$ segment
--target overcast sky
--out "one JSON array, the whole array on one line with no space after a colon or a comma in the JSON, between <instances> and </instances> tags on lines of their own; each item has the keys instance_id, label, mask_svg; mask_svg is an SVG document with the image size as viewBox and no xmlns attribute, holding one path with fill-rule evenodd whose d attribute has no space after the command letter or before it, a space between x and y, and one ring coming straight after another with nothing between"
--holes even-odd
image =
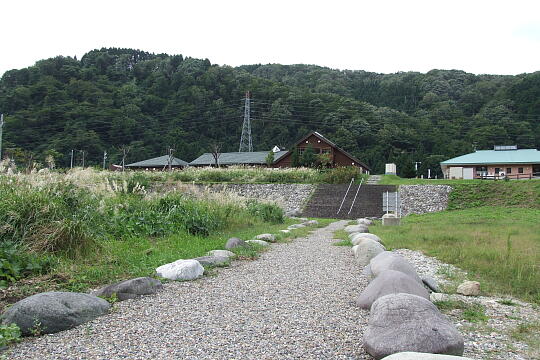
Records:
<instances>
[{"instance_id":1,"label":"overcast sky","mask_svg":"<svg viewBox=\"0 0 540 360\"><path fill-rule=\"evenodd\" d=\"M104 47L123 47L209 59L213 63L235 66L254 63L313 64L335 68L390 73L409 70L424 72L434 69L458 69L474 73L515 74L540 70L540 0L454 0L448 1L438 0L420 1L414 0L328 1L234 0L209 1L121 0L0 0L0 75L9 69L31 66L38 60L59 55L80 57L92 49Z\"/></svg>"}]
</instances>

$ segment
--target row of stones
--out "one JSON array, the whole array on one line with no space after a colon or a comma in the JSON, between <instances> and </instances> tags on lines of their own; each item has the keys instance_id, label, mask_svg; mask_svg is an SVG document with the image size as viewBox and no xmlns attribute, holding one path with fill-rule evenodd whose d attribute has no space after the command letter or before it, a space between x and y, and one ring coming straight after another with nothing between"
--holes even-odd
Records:
<instances>
[{"instance_id":1,"label":"row of stones","mask_svg":"<svg viewBox=\"0 0 540 360\"><path fill-rule=\"evenodd\" d=\"M345 228L353 245L352 251L357 264L363 268L363 274L372 280L358 297L356 303L359 307L371 310L368 326L363 338L365 350L376 359L463 359L464 343L463 338L452 324L437 308L430 300L430 291L437 291L437 285L434 280L429 278L421 279L414 267L404 257L386 250L379 237L369 233L368 226L372 223L366 219L358 219L358 225L350 225Z\"/></svg>"},{"instance_id":2,"label":"row of stones","mask_svg":"<svg viewBox=\"0 0 540 360\"><path fill-rule=\"evenodd\" d=\"M150 277L142 277L123 281L103 287L89 294L72 292L47 292L36 294L21 300L6 310L2 316L2 324L16 324L21 329L21 333L25 336L39 334L55 333L66 330L92 320L107 313L110 308L110 303L103 298L114 298L119 301L135 298L142 295L154 294L163 288L161 281ZM172 263L163 265L155 269L158 276L165 279L183 281L195 280L204 274L204 266L227 266L236 254L229 250L241 247L268 247L270 243L276 241L276 236L272 234L259 234L255 239L246 241L236 238L229 239L224 247L228 250L212 250L205 256L186 260L180 259ZM294 224L281 231L287 233L293 229L317 225L317 221L298 218L302 223Z\"/></svg>"}]
</instances>

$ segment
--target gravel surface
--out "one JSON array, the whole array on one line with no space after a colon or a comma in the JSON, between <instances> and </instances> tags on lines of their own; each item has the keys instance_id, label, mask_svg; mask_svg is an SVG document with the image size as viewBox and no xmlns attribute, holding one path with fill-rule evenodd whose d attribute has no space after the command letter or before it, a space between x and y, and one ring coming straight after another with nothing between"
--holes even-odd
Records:
<instances>
[{"instance_id":1,"label":"gravel surface","mask_svg":"<svg viewBox=\"0 0 540 360\"><path fill-rule=\"evenodd\" d=\"M190 282L172 282L164 285L164 290L157 294L118 303L110 314L68 331L26 340L7 351L10 359L323 359L369 359L360 344L369 313L354 306L354 298L367 284L367 280L361 276L348 247L332 246L332 232L348 223L341 221L313 232L310 236L285 244L275 244L256 261L238 261L228 268L220 269L217 275Z\"/></svg>"}]
</instances>

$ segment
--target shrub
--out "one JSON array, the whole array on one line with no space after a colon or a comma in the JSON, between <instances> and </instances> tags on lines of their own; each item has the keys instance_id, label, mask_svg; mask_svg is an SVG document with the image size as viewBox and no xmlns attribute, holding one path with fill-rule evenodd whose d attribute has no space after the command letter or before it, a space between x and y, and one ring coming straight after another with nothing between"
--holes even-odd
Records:
<instances>
[{"instance_id":1,"label":"shrub","mask_svg":"<svg viewBox=\"0 0 540 360\"><path fill-rule=\"evenodd\" d=\"M275 223L284 223L284 217L283 210L279 207L277 205L265 203L261 203L254 200L249 200L247 203L247 208L249 213L254 216L257 217L266 222Z\"/></svg>"},{"instance_id":2,"label":"shrub","mask_svg":"<svg viewBox=\"0 0 540 360\"><path fill-rule=\"evenodd\" d=\"M345 184L350 182L354 178L357 183L359 182L362 177L365 177L365 175L361 174L358 168L351 166L346 167L340 167L324 170L321 174L320 178L320 182L324 183L335 184Z\"/></svg>"}]
</instances>

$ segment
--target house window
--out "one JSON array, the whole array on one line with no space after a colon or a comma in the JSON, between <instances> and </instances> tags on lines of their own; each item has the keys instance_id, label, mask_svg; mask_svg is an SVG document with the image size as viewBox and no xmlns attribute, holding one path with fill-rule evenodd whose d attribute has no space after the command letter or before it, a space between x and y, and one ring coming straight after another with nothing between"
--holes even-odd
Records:
<instances>
[{"instance_id":1,"label":"house window","mask_svg":"<svg viewBox=\"0 0 540 360\"><path fill-rule=\"evenodd\" d=\"M501 169L499 168L495 168L495 174L499 174Z\"/></svg>"},{"instance_id":2,"label":"house window","mask_svg":"<svg viewBox=\"0 0 540 360\"><path fill-rule=\"evenodd\" d=\"M479 177L487 175L487 167L485 166L478 166L480 167L476 167L476 176Z\"/></svg>"},{"instance_id":3,"label":"house window","mask_svg":"<svg viewBox=\"0 0 540 360\"><path fill-rule=\"evenodd\" d=\"M298 148L298 154L301 155L304 153L305 149L306 148Z\"/></svg>"},{"instance_id":4,"label":"house window","mask_svg":"<svg viewBox=\"0 0 540 360\"><path fill-rule=\"evenodd\" d=\"M314 148L315 155L316 154L320 154L321 153L321 149L319 148Z\"/></svg>"},{"instance_id":5,"label":"house window","mask_svg":"<svg viewBox=\"0 0 540 360\"><path fill-rule=\"evenodd\" d=\"M329 148L323 148L321 152L323 154L329 154L331 153L331 149Z\"/></svg>"},{"instance_id":6,"label":"house window","mask_svg":"<svg viewBox=\"0 0 540 360\"><path fill-rule=\"evenodd\" d=\"M512 172L512 168L506 168L506 174L511 174Z\"/></svg>"},{"instance_id":7,"label":"house window","mask_svg":"<svg viewBox=\"0 0 540 360\"><path fill-rule=\"evenodd\" d=\"M518 172L519 174L523 174L524 172L524 168L520 167L519 169L518 167Z\"/></svg>"}]
</instances>

